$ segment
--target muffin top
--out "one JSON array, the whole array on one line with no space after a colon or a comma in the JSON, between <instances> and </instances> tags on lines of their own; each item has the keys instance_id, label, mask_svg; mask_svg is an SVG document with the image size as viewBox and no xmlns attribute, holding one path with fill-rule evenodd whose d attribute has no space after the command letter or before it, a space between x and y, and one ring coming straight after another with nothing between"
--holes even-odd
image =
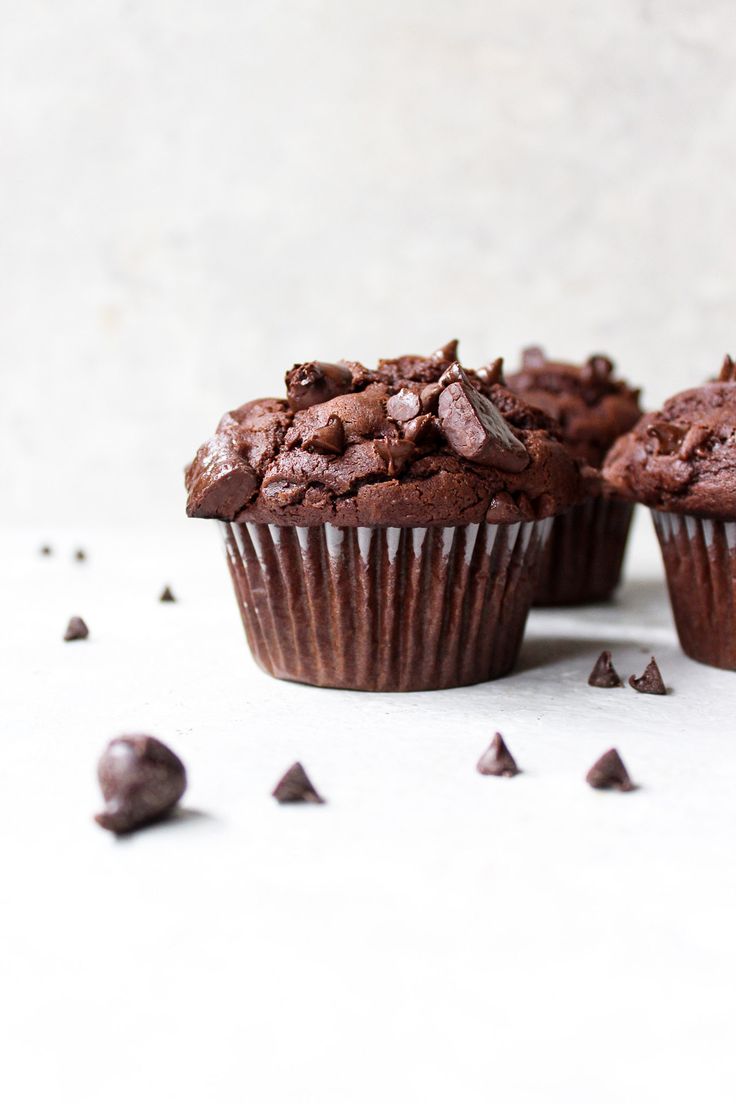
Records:
<instances>
[{"instance_id":1,"label":"muffin top","mask_svg":"<svg viewBox=\"0 0 736 1104\"><path fill-rule=\"evenodd\" d=\"M581 366L547 360L544 351L537 346L523 350L521 369L508 377L508 386L527 401L543 410L560 424L563 439L576 457L599 469L606 454L615 440L634 425L641 414L639 391L631 388L625 381L614 378L614 364L606 355L594 354Z\"/></svg>"},{"instance_id":2,"label":"muffin top","mask_svg":"<svg viewBox=\"0 0 736 1104\"><path fill-rule=\"evenodd\" d=\"M374 370L351 361L297 364L286 373L286 397L254 400L224 415L214 436L201 446L186 474L188 516L292 525L399 526L455 525L483 521L507 523L551 516L584 499L596 475L578 464L560 441L553 422L503 386L501 360L478 370L463 369L458 361L455 340L428 357L408 356L380 361Z\"/></svg>"},{"instance_id":3,"label":"muffin top","mask_svg":"<svg viewBox=\"0 0 736 1104\"><path fill-rule=\"evenodd\" d=\"M726 356L719 380L675 395L665 403L661 411L643 416L634 428L616 443L606 459L603 471L604 479L622 496L661 510L729 520L736 520L736 368L731 358Z\"/></svg>"}]
</instances>

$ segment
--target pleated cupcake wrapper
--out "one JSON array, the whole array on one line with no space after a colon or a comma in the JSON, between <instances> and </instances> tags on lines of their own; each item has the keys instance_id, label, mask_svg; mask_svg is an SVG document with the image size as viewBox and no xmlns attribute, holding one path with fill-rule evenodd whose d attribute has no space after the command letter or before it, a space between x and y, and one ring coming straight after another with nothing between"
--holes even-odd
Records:
<instances>
[{"instance_id":1,"label":"pleated cupcake wrapper","mask_svg":"<svg viewBox=\"0 0 736 1104\"><path fill-rule=\"evenodd\" d=\"M599 496L588 500L554 519L550 538L541 571L534 604L541 606L571 605L603 601L610 597L619 583L633 510L633 505L623 501Z\"/></svg>"},{"instance_id":2,"label":"pleated cupcake wrapper","mask_svg":"<svg viewBox=\"0 0 736 1104\"><path fill-rule=\"evenodd\" d=\"M403 691L437 689L485 681L509 673L516 661L551 519L530 523L427 528L307 527L222 523L231 575L250 648L259 664L273 676L317 685L379 691Z\"/></svg>"},{"instance_id":3,"label":"pleated cupcake wrapper","mask_svg":"<svg viewBox=\"0 0 736 1104\"><path fill-rule=\"evenodd\" d=\"M701 519L694 516L652 511L652 516L662 552L675 622L683 651L693 659L717 667L736 670L736 522Z\"/></svg>"}]
</instances>

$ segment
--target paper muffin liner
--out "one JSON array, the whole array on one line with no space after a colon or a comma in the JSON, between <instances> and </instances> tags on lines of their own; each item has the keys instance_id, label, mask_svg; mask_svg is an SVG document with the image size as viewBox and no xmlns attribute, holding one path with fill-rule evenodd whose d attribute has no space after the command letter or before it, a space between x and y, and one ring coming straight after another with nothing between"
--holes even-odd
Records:
<instances>
[{"instance_id":1,"label":"paper muffin liner","mask_svg":"<svg viewBox=\"0 0 736 1104\"><path fill-rule=\"evenodd\" d=\"M720 668L736 670L736 522L712 520L652 510L652 516L662 552L673 613L681 647L686 654L697 661Z\"/></svg>"},{"instance_id":2,"label":"paper muffin liner","mask_svg":"<svg viewBox=\"0 0 736 1104\"><path fill-rule=\"evenodd\" d=\"M598 602L609 599L619 584L634 505L620 500L599 496L589 499L561 515L555 517L534 600L535 606L560 606Z\"/></svg>"},{"instance_id":3,"label":"paper muffin liner","mask_svg":"<svg viewBox=\"0 0 736 1104\"><path fill-rule=\"evenodd\" d=\"M460 527L386 528L221 523L230 571L248 642L257 662L272 676L321 686L377 691L410 691L448 688L494 679L511 672L517 658L552 519L508 525L474 524Z\"/></svg>"}]
</instances>

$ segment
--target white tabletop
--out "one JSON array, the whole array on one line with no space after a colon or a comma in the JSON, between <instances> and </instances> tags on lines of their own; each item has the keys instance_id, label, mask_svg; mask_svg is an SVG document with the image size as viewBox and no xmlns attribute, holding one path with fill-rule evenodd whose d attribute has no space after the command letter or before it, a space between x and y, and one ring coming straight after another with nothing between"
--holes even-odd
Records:
<instances>
[{"instance_id":1,"label":"white tabletop","mask_svg":"<svg viewBox=\"0 0 736 1104\"><path fill-rule=\"evenodd\" d=\"M11 1042L0 1075L10 1101L201 1102L504 1102L732 1101L736 899L733 853L736 818L736 678L684 659L677 647L649 520L641 516L621 598L614 606L532 614L518 673L504 680L462 690L395 696L319 690L271 680L255 667L246 648L215 525L191 522L161 533L18 531L6 532L2 604L3 874L0 883L3 1039ZM181 817L120 841L96 827L95 759L113 735L138 731L156 734L183 756L191 778ZM588 670L603 647L610 647L620 674L640 673L653 652L672 691L666 699L587 687ZM641 789L630 795L594 792L582 780L593 759L615 744ZM281 808L269 795L280 773L300 758L329 804ZM480 777L474 763L498 728L525 772L513 780ZM87 642L63 643L61 637L71 614L84 616L92 632ZM156 599L167 581L180 600L168 606ZM85 564L71 558L80 543L90 554ZM36 552L44 540L55 548L49 559Z\"/></svg>"}]
</instances>

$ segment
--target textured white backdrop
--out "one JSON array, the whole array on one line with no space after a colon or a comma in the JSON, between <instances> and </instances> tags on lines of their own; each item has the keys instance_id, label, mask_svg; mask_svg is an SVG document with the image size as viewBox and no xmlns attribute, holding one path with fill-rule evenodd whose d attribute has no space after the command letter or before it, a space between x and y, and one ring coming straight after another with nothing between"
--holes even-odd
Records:
<instances>
[{"instance_id":1,"label":"textured white backdrop","mask_svg":"<svg viewBox=\"0 0 736 1104\"><path fill-rule=\"evenodd\" d=\"M298 359L350 356L372 362L378 355L428 349L459 335L469 364L538 339L558 354L577 357L599 347L612 353L653 402L712 371L727 347L733 349L736 84L732 47L736 21L730 0L458 0L197 0L1 0L0 67L0 450L6 518L28 522L173 520L182 509L181 468L224 408L280 387L283 369Z\"/></svg>"}]
</instances>

